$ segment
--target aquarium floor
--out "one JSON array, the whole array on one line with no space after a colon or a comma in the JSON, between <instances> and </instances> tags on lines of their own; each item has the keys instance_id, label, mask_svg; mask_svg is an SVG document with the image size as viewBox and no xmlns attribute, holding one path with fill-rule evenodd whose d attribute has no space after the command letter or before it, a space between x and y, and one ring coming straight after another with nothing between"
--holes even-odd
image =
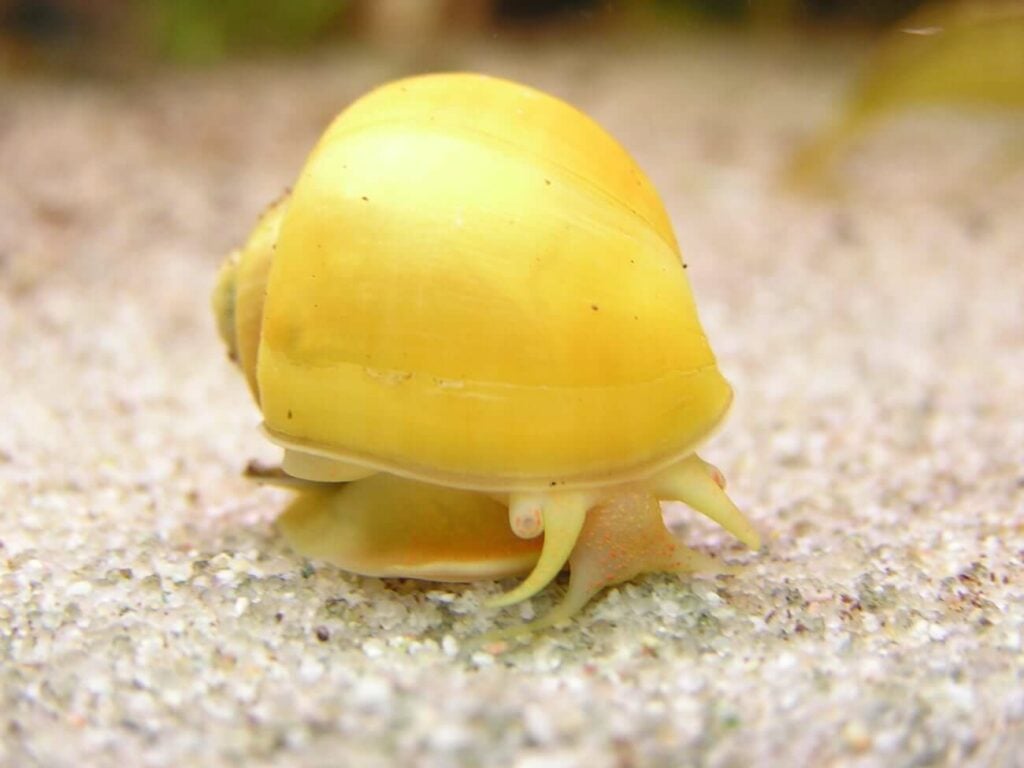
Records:
<instances>
[{"instance_id":1,"label":"aquarium floor","mask_svg":"<svg viewBox=\"0 0 1024 768\"><path fill-rule=\"evenodd\" d=\"M607 592L573 622L525 643L472 647L478 633L526 619L550 607L561 587L501 614L480 605L508 584L452 585L355 577L293 555L272 529L285 495L253 486L239 475L249 458L276 459L257 431L257 412L215 335L207 300L217 263L295 176L305 153L334 112L367 87L397 74L366 54L244 65L111 84L24 79L6 82L0 125L0 391L0 764L12 766L236 765L797 766L1019 765L1024 753L1024 280L1024 180L1008 120L934 112L893 119L860 144L840 167L841 196L803 197L782 191L775 180L788 154L827 118L851 69L844 57L778 42L666 41L520 50L508 43L450 54L442 64L517 77L569 98L608 126L649 169L675 222L707 331L738 396L732 417L704 452L731 478L730 492L763 533L766 547L754 555L685 509L667 510L681 538L743 567L734 576L645 577Z\"/></svg>"}]
</instances>

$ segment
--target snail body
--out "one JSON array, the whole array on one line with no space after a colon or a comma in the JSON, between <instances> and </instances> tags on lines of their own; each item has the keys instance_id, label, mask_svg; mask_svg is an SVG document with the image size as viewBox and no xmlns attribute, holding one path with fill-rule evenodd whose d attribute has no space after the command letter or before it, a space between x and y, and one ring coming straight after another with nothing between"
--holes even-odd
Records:
<instances>
[{"instance_id":1,"label":"snail body","mask_svg":"<svg viewBox=\"0 0 1024 768\"><path fill-rule=\"evenodd\" d=\"M354 103L333 122L314 149L289 196L267 211L248 242L222 269L213 301L219 327L259 403L267 436L284 449L283 471L301 482L298 500L282 518L282 529L299 547L357 572L437 578L487 578L529 571L522 585L493 602L502 606L531 596L571 562L570 602L577 608L599 587L646 571L691 568L697 556L672 540L656 512L658 499L684 500L756 548L757 534L724 493L722 476L693 450L722 421L732 397L701 327L675 237L657 192L623 148L594 122L562 101L512 82L458 73L412 78L381 87ZM460 555L430 557L433 524L445 528L448 545L461 538ZM319 547L341 525L357 526L343 538L371 542L363 549ZM384 571L362 558L368 548L391 553Z\"/></svg>"}]
</instances>

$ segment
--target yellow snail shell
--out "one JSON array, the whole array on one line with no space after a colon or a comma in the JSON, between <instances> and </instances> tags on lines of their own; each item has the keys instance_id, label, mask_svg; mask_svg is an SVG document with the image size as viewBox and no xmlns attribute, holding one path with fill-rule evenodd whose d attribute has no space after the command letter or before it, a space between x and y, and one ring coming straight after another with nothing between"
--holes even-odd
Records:
<instances>
[{"instance_id":1,"label":"yellow snail shell","mask_svg":"<svg viewBox=\"0 0 1024 768\"><path fill-rule=\"evenodd\" d=\"M722 476L693 452L726 414L732 396L703 332L675 237L656 191L625 150L594 121L558 99L512 82L467 73L405 79L374 90L339 115L316 145L289 196L266 211L247 244L223 266L213 300L218 326L260 405L266 434L285 451L283 466L300 495L281 520L281 528L298 550L360 573L472 580L529 572L520 586L493 602L503 606L536 594L568 563L571 569L570 598L543 623L570 615L602 587L648 571L685 570L706 563L667 534L656 500L682 500L717 521L753 548L760 544L755 530L725 495Z\"/></svg>"}]
</instances>

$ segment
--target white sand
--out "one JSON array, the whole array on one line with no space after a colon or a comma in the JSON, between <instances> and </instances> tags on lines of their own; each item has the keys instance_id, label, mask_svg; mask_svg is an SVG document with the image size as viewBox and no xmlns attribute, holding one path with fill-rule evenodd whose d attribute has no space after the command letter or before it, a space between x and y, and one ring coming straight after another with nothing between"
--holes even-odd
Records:
<instances>
[{"instance_id":1,"label":"white sand","mask_svg":"<svg viewBox=\"0 0 1024 768\"><path fill-rule=\"evenodd\" d=\"M503 585L452 586L354 577L292 556L271 529L284 497L238 477L250 457L277 458L256 432L257 412L215 338L207 299L216 264L292 177L326 120L352 97L393 74L365 59L343 58L145 80L131 85L4 82L0 126L0 313L0 765L478 765L561 766L708 765L1024 765L1024 173L1008 161L1015 121L932 114L889 122L845 163L846 195L841 201L803 200L779 192L772 177L795 144L826 116L850 68L826 51L684 40L671 44L467 53L460 66L518 77L569 98L604 122L650 170L676 223L707 330L739 399L727 427L705 451L731 478L731 493L764 532L766 549L753 556L686 510L670 510L681 538L749 566L740 576L686 579L654 575L606 593L572 624L497 654L464 652L466 641L496 621L478 605ZM549 607L558 589L500 617L507 624Z\"/></svg>"}]
</instances>

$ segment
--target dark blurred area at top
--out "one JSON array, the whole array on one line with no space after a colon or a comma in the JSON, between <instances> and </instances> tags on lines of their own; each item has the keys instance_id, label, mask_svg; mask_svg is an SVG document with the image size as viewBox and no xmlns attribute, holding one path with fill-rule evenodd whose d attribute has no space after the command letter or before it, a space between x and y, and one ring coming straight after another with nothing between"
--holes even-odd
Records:
<instances>
[{"instance_id":1,"label":"dark blurred area at top","mask_svg":"<svg viewBox=\"0 0 1024 768\"><path fill-rule=\"evenodd\" d=\"M232 57L276 53L300 52L321 44L369 43L422 45L457 37L601 31L633 27L640 30L667 25L746 28L783 28L814 33L837 29L880 30L904 17L923 4L918 0L596 0L291 0L7 0L0 0L0 70L44 70L107 73L127 72L139 65L166 62L195 65L217 63Z\"/></svg>"}]
</instances>

